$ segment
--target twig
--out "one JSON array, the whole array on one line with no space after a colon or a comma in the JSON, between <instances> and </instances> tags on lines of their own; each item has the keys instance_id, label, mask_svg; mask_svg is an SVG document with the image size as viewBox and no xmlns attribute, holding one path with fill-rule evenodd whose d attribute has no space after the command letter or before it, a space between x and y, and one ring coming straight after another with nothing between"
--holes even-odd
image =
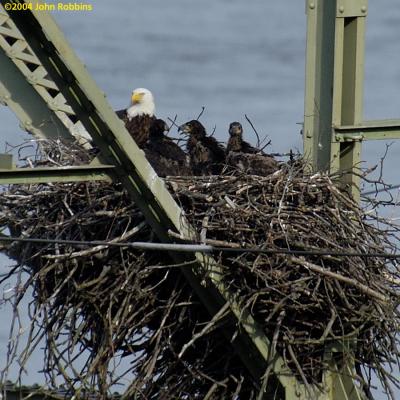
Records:
<instances>
[{"instance_id":1,"label":"twig","mask_svg":"<svg viewBox=\"0 0 400 400\"><path fill-rule=\"evenodd\" d=\"M250 125L256 135L257 139L257 143L256 147L259 148L261 144L260 139L260 137L258 133L253 124L247 115L245 113L245 117L247 121Z\"/></svg>"},{"instance_id":2,"label":"twig","mask_svg":"<svg viewBox=\"0 0 400 400\"><path fill-rule=\"evenodd\" d=\"M205 106L202 106L201 112L199 114L196 119L197 120L199 120L203 114L205 110Z\"/></svg>"},{"instance_id":3,"label":"twig","mask_svg":"<svg viewBox=\"0 0 400 400\"><path fill-rule=\"evenodd\" d=\"M199 332L198 333L193 335L191 340L182 347L182 349L178 355L178 358L181 359L188 348L194 344L196 340L197 340L203 336L211 331L215 326L218 321L223 318L223 316L227 313L230 308L230 304L227 302L220 309L213 317L209 323Z\"/></svg>"},{"instance_id":4,"label":"twig","mask_svg":"<svg viewBox=\"0 0 400 400\"><path fill-rule=\"evenodd\" d=\"M313 271L345 283L351 285L355 287L365 294L371 296L384 303L388 302L388 298L382 294L377 292L366 285L359 282L354 279L348 278L340 274L330 271L311 263L296 257L290 257L293 261Z\"/></svg>"}]
</instances>

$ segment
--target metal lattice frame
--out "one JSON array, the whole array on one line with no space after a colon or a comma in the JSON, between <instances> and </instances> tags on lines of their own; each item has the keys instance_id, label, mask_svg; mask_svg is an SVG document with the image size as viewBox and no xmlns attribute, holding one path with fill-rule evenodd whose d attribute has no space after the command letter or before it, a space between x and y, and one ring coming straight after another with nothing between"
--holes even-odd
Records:
<instances>
[{"instance_id":1,"label":"metal lattice frame","mask_svg":"<svg viewBox=\"0 0 400 400\"><path fill-rule=\"evenodd\" d=\"M69 138L81 131L75 127L81 122L103 154L102 161L113 165L114 169L107 171L113 178L121 181L156 233L160 240L167 243L171 241L169 230L177 231L183 239L193 237L194 232L185 219L184 214L165 187L163 182L155 173L108 103L105 97L67 43L51 16L44 12L14 12L6 13L0 8L0 68L10 75L1 74L0 93L4 103L11 107L20 119L24 128L41 137L50 138L57 136ZM274 376L269 382L264 398L325 400L330 399L362 399L353 381L351 368L347 365L343 371L333 364L330 372L324 374L323 384L328 388L324 393L314 386L311 394L296 378L280 356L270 357L270 342L249 313L240 309L234 297L222 283L220 269L213 259L202 254L196 254L196 264L193 268L183 267L182 272L212 315L228 302L232 312L229 318L230 327L242 326L233 344L241 359L255 379L261 380L268 363L273 366ZM178 262L187 261L187 255L172 253L172 257ZM204 282L201 276L204 270L209 271L210 281ZM326 352L326 361L330 360L335 349ZM30 99L13 98L19 92ZM11 75L17 81L13 87L10 83ZM17 0L13 2L23 4L24 0ZM229 331L226 336L231 339ZM38 117L32 120L31 115Z\"/></svg>"},{"instance_id":2,"label":"metal lattice frame","mask_svg":"<svg viewBox=\"0 0 400 400\"><path fill-rule=\"evenodd\" d=\"M68 129L44 129L42 124L44 119L50 119L56 115L55 107L47 106L47 102L51 102L56 98L68 103L68 115L77 115L108 162L116 167L113 175L114 179L121 180L161 240L165 242L171 241L168 232L169 228L180 233L183 238L192 236L190 228L184 221L181 210L166 189L162 180L158 178L144 156L104 98L104 94L99 90L92 79L78 59L66 43L65 39L49 14L42 12L36 15L29 13L29 19L27 13L2 14L3 28L0 33L18 39L17 49L29 49L30 59L23 61L16 54L5 51L17 43L7 39L0 42L1 48L8 60L8 64L1 64L5 71L11 70L10 60L15 65L20 63L19 75L15 74L11 78L1 73L1 81L10 85L10 79L15 79L20 86L9 89L6 103L15 112L25 128L34 127L33 133L40 137L55 138L54 131L59 137L72 138ZM230 318L231 328L235 329L240 314L242 330L233 343L245 364L254 377L259 380L264 372L269 354L269 343L250 315L243 314L228 292L222 287L216 263L211 258L198 254L197 259L200 264L192 270L186 266L182 271L212 314L217 313L227 300L231 302L233 314ZM23 105L20 100L12 101L12 96L19 91L25 91L34 97L39 86L44 96L39 103L47 107L47 114L36 124L26 124L27 112L34 102L38 102L37 97ZM47 85L46 89L30 79L32 72L30 68L26 68L25 63L34 60L36 71L46 71L45 80ZM211 270L212 284L211 288L197 276L195 268L204 268ZM274 362L276 372L290 373L289 369L284 370L283 359L277 358ZM280 384L275 377L267 391L273 393ZM293 386L284 373L280 379L291 389ZM171 255L179 262L186 261L184 256L175 253ZM10 177L9 181L15 179L15 172L3 171L4 175ZM52 95L47 95L49 88Z\"/></svg>"},{"instance_id":3,"label":"metal lattice frame","mask_svg":"<svg viewBox=\"0 0 400 400\"><path fill-rule=\"evenodd\" d=\"M72 135L81 139L84 146L90 138L72 109L52 79L1 4L0 5L0 73L2 77L0 84L0 103L10 107L20 120L21 128L40 138L57 138L62 137L67 140Z\"/></svg>"},{"instance_id":4,"label":"metal lattice frame","mask_svg":"<svg viewBox=\"0 0 400 400\"><path fill-rule=\"evenodd\" d=\"M304 138L304 153L311 161L315 170L348 171L344 183L351 184L353 197L359 200L359 179L351 172L360 165L361 158L361 145L363 140L392 139L400 139L400 120L387 120L363 121L364 54L365 48L365 28L368 9L368 0L306 0L307 30L306 91L305 95Z\"/></svg>"},{"instance_id":5,"label":"metal lattice frame","mask_svg":"<svg viewBox=\"0 0 400 400\"><path fill-rule=\"evenodd\" d=\"M400 120L363 121L364 54L365 50L365 31L369 0L306 0L307 31L306 80L304 130L304 155L309 158L315 171L345 172L342 184L349 185L353 198L360 200L359 176L353 173L360 167L362 140L395 139L400 138ZM353 394L354 384L343 374L339 385L336 380L338 375L333 374L329 386L339 400L346 392L349 397ZM352 368L351 364L346 364L349 374Z\"/></svg>"}]
</instances>

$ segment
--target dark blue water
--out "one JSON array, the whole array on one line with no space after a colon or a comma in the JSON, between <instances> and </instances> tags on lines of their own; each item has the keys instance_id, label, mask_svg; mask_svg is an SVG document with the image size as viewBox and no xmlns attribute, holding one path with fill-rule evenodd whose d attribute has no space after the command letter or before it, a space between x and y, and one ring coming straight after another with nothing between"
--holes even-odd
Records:
<instances>
[{"instance_id":1,"label":"dark blue water","mask_svg":"<svg viewBox=\"0 0 400 400\"><path fill-rule=\"evenodd\" d=\"M185 0L94 0L92 12L57 12L53 14L68 39L108 97L114 108L119 109L128 105L131 90L136 87L146 87L153 91L156 101L157 115L163 119L176 117L180 123L195 118L204 106L203 122L210 131L216 128L216 136L221 140L226 140L228 123L237 120L244 124L248 141L256 140L244 117L246 113L261 135L268 135L272 142L272 151L284 151L302 148L302 139L299 133L303 118L305 31L306 23L304 1L294 0L277 1L205 0L196 2ZM365 99L365 119L400 118L400 2L396 0L370 1L367 28ZM19 130L16 120L8 110L0 108L1 134L9 141L20 142L24 135ZM384 178L391 183L400 183L398 164L400 145L396 143L391 147L384 171ZM384 152L385 142L364 144L363 160L367 166L376 163ZM8 324L4 324L0 330L0 340L5 344ZM32 382L38 379L31 371L25 382ZM390 213L394 218L400 213L394 208Z\"/></svg>"}]
</instances>

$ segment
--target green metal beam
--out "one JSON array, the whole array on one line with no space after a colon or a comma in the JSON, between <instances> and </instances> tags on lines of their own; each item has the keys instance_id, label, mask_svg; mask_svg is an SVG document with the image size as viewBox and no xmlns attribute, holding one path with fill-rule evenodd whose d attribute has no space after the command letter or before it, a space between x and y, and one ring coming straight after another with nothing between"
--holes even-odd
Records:
<instances>
[{"instance_id":1,"label":"green metal beam","mask_svg":"<svg viewBox=\"0 0 400 400\"><path fill-rule=\"evenodd\" d=\"M303 134L304 156L310 160L315 171L348 171L343 180L343 184L350 186L353 196L357 199L359 195L359 187L357 179L352 173L355 166L359 165L362 138L354 135L350 142L342 142L342 137L332 126L357 125L362 121L364 46L365 20L367 9L367 0L306 0L307 30L305 109ZM324 375L324 381L327 391L327 398L334 400L359 400L362 396L350 373L353 367L350 361L340 371L333 360L330 368Z\"/></svg>"},{"instance_id":2,"label":"green metal beam","mask_svg":"<svg viewBox=\"0 0 400 400\"><path fill-rule=\"evenodd\" d=\"M164 183L155 173L147 161L142 150L140 150L106 100L105 97L67 43L63 35L50 15L44 12L10 12L10 16L32 48L46 70L62 93L76 115L94 140L101 153L102 162L116 166L112 178L122 182L132 198L141 210L161 241L170 242L169 230L177 232L185 239L194 238L195 233L185 219L184 214L166 188ZM266 368L266 362L269 358L269 342L262 330L255 322L251 315L242 312L232 295L221 282L222 273L217 263L211 258L198 253L196 257L197 265L192 269L186 267L181 270L211 314L215 314L227 301L231 304L233 314L230 320L230 330L227 334L231 340L232 331L238 324L242 327L239 331L234 343L239 355L255 379L259 381ZM291 391L296 380L281 358L275 357L274 362L275 377L273 377L264 397L269 399L280 385ZM187 261L186 256L174 253L170 255L178 262ZM210 280L203 279L205 271L209 271Z\"/></svg>"},{"instance_id":3,"label":"green metal beam","mask_svg":"<svg viewBox=\"0 0 400 400\"><path fill-rule=\"evenodd\" d=\"M337 6L335 22L334 80L333 85L333 101L332 120L333 126L352 125L359 125L363 119L363 100L365 45L365 27L367 11L367 0L349 0L345 2L337 0ZM354 138L354 141L346 142L338 142L332 131L331 172L339 171L344 172L342 183L348 186L355 200L359 200L360 194L359 188L360 184L358 175L354 174L354 169L360 168L361 154L361 139Z\"/></svg>"},{"instance_id":4,"label":"green metal beam","mask_svg":"<svg viewBox=\"0 0 400 400\"><path fill-rule=\"evenodd\" d=\"M354 376L356 375L354 369L355 362L354 358L349 359L354 352L356 345L355 341L348 340L334 342L330 345L326 346L325 350L324 361L328 367L324 375L325 386L329 389L329 399L358 400L366 400L364 395L354 384Z\"/></svg>"},{"instance_id":5,"label":"green metal beam","mask_svg":"<svg viewBox=\"0 0 400 400\"><path fill-rule=\"evenodd\" d=\"M364 121L356 125L333 126L336 142L342 142L354 140L379 140L400 139L400 120L373 120L371 121Z\"/></svg>"},{"instance_id":6,"label":"green metal beam","mask_svg":"<svg viewBox=\"0 0 400 400\"><path fill-rule=\"evenodd\" d=\"M0 5L0 103L7 106L15 113L20 122L20 128L32 134L37 138L44 138L72 140L71 134L80 140L82 144L87 145L87 135L80 122L76 120L74 112L66 103L65 99L58 89L56 85L47 74L47 72L1 4Z\"/></svg>"},{"instance_id":7,"label":"green metal beam","mask_svg":"<svg viewBox=\"0 0 400 400\"><path fill-rule=\"evenodd\" d=\"M305 95L304 125L303 130L304 157L310 160L315 171L326 171L330 169L331 155L332 129L332 114L333 102L332 93L334 70L335 21L336 9L336 0L306 0L307 28Z\"/></svg>"},{"instance_id":8,"label":"green metal beam","mask_svg":"<svg viewBox=\"0 0 400 400\"><path fill-rule=\"evenodd\" d=\"M0 104L7 106L15 113L20 122L21 129L28 131L39 138L47 137L55 139L59 137L68 138L71 140L71 136L67 129L59 119L55 118L52 112L48 109L47 104L24 77L16 66L0 47L0 73L1 77L0 84Z\"/></svg>"},{"instance_id":9,"label":"green metal beam","mask_svg":"<svg viewBox=\"0 0 400 400\"><path fill-rule=\"evenodd\" d=\"M0 169L0 184L30 184L56 182L67 182L90 181L99 180L111 182L112 180L110 176L114 166L106 165L88 165L86 166L75 166L51 168L36 167L34 168Z\"/></svg>"},{"instance_id":10,"label":"green metal beam","mask_svg":"<svg viewBox=\"0 0 400 400\"><path fill-rule=\"evenodd\" d=\"M336 135L331 126L356 125L362 121L363 90L364 66L365 18L367 14L367 0L306 0L307 24L306 82L305 99L305 110L303 136L304 144L304 156L310 160L315 171L350 171L344 178L344 184L348 184L355 198L359 197L359 185L356 176L351 173L353 167L360 164L361 142L355 136L353 141L342 143L342 138L336 141Z\"/></svg>"},{"instance_id":11,"label":"green metal beam","mask_svg":"<svg viewBox=\"0 0 400 400\"><path fill-rule=\"evenodd\" d=\"M60 388L56 391L51 391L44 388L36 384L29 386L21 386L13 383L7 380L4 384L0 385L0 393L5 395L3 399L8 400L71 400L76 398L76 396L69 393L69 391L63 388ZM118 394L113 394L103 400L119 400L122 396ZM100 398L98 393L89 393L87 398L95 399ZM1 400L3 398L0 396Z\"/></svg>"},{"instance_id":12,"label":"green metal beam","mask_svg":"<svg viewBox=\"0 0 400 400\"><path fill-rule=\"evenodd\" d=\"M101 92L67 43L51 16L44 12L10 12L11 20L21 32L45 70L50 76L56 87L62 94L74 114L82 123L101 151L102 162L115 165L115 170L110 172L113 178L122 182L135 202L140 208L161 241L170 242L169 230L178 232L184 240L194 238L196 234L184 218L184 214L146 160L143 153L136 145L105 99L104 93ZM319 400L331 398L316 387L312 387L312 394L298 381L281 357L277 356L270 360L270 342L249 313L241 309L234 296L225 286L221 280L222 272L215 260L202 254L196 254L196 265L191 269L184 267L182 271L209 311L214 314L228 301L231 307L232 314L228 321L230 329L235 329L239 324L241 328L233 343L243 361L255 379L260 380L268 362L272 363L275 376L270 380L264 398L285 399L306 399ZM312 155L318 157L318 165L328 166L330 157L330 135L328 141L327 130L332 136L332 122L327 112L332 105L332 99L324 97L329 88L323 75L328 74L333 80L333 72L329 65L329 59L313 68L319 76L318 84L310 84L308 88L308 100L314 94L319 96L319 104L306 102L313 113L305 125L305 132ZM324 55L329 56L329 52L324 51L326 46L333 46L332 29L328 30L328 34L319 39L317 34L327 32L325 25L331 26L330 17L335 11L331 4L318 1L308 5L310 10L316 9L319 14L310 17L309 25L318 43L316 47L308 46L308 53L318 60ZM187 256L174 253L170 255L178 262L187 261ZM203 280L204 271L208 272L209 280ZM319 156L320 147L324 148L324 156ZM230 340L231 332L227 332L227 336ZM15 4L25 2L14 0ZM323 24L319 22L323 15Z\"/></svg>"},{"instance_id":13,"label":"green metal beam","mask_svg":"<svg viewBox=\"0 0 400 400\"><path fill-rule=\"evenodd\" d=\"M67 397L62 394L53 393L47 393L46 391L35 385L30 387L26 386L18 386L11 384L5 385L0 387L1 394L5 394L5 400L20 400L24 399L35 400L63 400L70 399L74 396L69 396Z\"/></svg>"}]
</instances>

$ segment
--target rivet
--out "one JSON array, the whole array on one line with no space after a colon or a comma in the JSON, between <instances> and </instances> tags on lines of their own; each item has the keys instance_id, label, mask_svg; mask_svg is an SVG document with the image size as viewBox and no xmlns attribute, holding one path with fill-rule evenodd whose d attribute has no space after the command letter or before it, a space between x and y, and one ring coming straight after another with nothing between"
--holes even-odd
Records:
<instances>
[{"instance_id":1,"label":"rivet","mask_svg":"<svg viewBox=\"0 0 400 400\"><path fill-rule=\"evenodd\" d=\"M339 8L339 12L342 13L344 12L344 6L340 6Z\"/></svg>"},{"instance_id":2,"label":"rivet","mask_svg":"<svg viewBox=\"0 0 400 400\"><path fill-rule=\"evenodd\" d=\"M367 7L365 5L361 7L361 10L364 14L367 10Z\"/></svg>"},{"instance_id":3,"label":"rivet","mask_svg":"<svg viewBox=\"0 0 400 400\"><path fill-rule=\"evenodd\" d=\"M309 8L312 9L316 8L315 7L315 3L311 2L309 4Z\"/></svg>"}]
</instances>

